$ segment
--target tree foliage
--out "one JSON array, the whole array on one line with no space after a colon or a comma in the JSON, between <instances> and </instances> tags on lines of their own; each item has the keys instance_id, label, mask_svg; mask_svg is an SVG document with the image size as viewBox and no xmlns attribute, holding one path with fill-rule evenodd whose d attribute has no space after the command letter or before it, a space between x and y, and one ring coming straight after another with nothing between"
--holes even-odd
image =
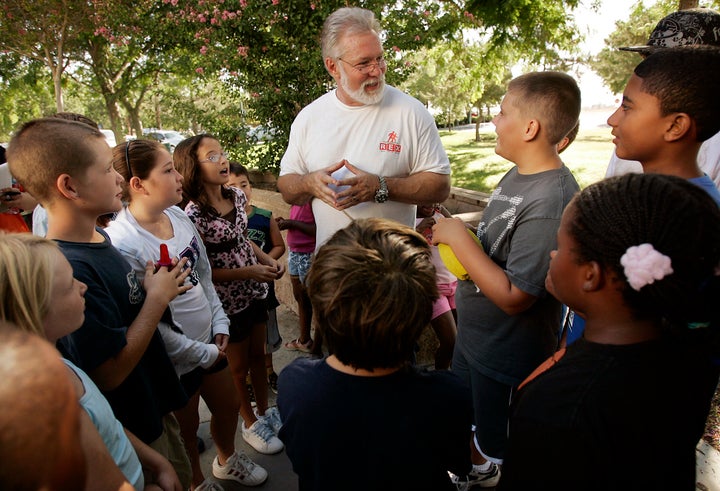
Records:
<instances>
[{"instance_id":1,"label":"tree foliage","mask_svg":"<svg viewBox=\"0 0 720 491\"><path fill-rule=\"evenodd\" d=\"M608 87L615 93L622 93L635 67L642 59L639 54L619 50L620 47L644 45L648 40L654 28L661 19L672 12L678 10L679 0L657 0L658 2L647 8L641 1L635 5L627 20L616 21L616 28L605 41L606 47L590 62L590 66L598 73ZM716 0L712 2L703 2L700 6L716 8L720 7L720 2Z\"/></svg>"},{"instance_id":2,"label":"tree foliage","mask_svg":"<svg viewBox=\"0 0 720 491\"><path fill-rule=\"evenodd\" d=\"M455 120L467 118L468 110L480 100L488 87L497 84L505 71L504 66L511 59L488 52L488 45L458 41L441 42L430 48L425 48L410 56L409 60L414 70L401 87L440 113L435 118L450 128Z\"/></svg>"},{"instance_id":3,"label":"tree foliage","mask_svg":"<svg viewBox=\"0 0 720 491\"><path fill-rule=\"evenodd\" d=\"M184 4L171 15L180 28L191 33L195 48L203 57L196 70L203 76L216 76L220 73L227 84L242 89L250 95L249 112L251 118L273 128L277 137L263 147L263 156L253 156L238 152L249 164L271 169L276 168L286 146L291 124L299 110L330 89L332 81L324 69L319 43L319 34L325 18L338 8L347 5L345 0L197 0ZM394 85L401 85L418 65L409 61L413 53L456 37L462 28L473 28L492 41L490 50L506 52L509 45L525 48L534 53L536 59L547 59L556 47L570 48L576 32L566 10L577 6L578 0L567 0L508 2L491 2L496 8L488 8L485 2L470 2L467 11L461 1L409 0L393 3L376 0L364 0L355 4L375 12L384 28L384 41L388 54L387 81ZM455 80L456 88L473 86L461 73Z\"/></svg>"},{"instance_id":4,"label":"tree foliage","mask_svg":"<svg viewBox=\"0 0 720 491\"><path fill-rule=\"evenodd\" d=\"M74 96L87 98L73 101L71 107L103 112L90 116L108 122L120 140L128 127L171 125L179 129L207 130L219 136L233 156L251 166L274 170L286 146L291 123L300 110L329 89L333 82L326 72L320 55L319 32L326 17L348 0L81 0L45 0L33 3L28 0L7 0L0 9L0 27L20 34L2 38L0 50L12 50L25 60L40 59L51 69L42 53L56 53L50 57L64 69L72 61L72 79L64 81ZM448 70L454 57L465 69L443 81L456 92L467 91L463 104L480 97L480 89L505 74L505 67L517 59L516 53L523 53L530 62L547 64L561 58L560 52L571 49L577 33L569 13L580 0L520 0L493 2L457 0L408 0L390 3L377 0L360 0L354 4L375 11L385 29L383 34L389 62L387 81L399 86L423 63L411 61L413 53L458 38L462 30L473 29L484 50L481 54L454 48ZM244 134L250 125L261 124L272 128L275 138L262 146L248 140ZM25 23L32 25L34 38L29 37ZM67 31L73 36L56 37ZM483 74L473 64L485 68Z\"/></svg>"},{"instance_id":5,"label":"tree foliage","mask_svg":"<svg viewBox=\"0 0 720 491\"><path fill-rule=\"evenodd\" d=\"M28 60L38 61L46 65L51 74L54 86L56 106L57 111L62 111L64 107L62 92L62 76L68 65L69 59L78 48L76 40L91 28L90 19L92 15L91 4L83 0L47 0L40 3L26 0L3 0L0 10L0 50L15 53Z\"/></svg>"}]
</instances>

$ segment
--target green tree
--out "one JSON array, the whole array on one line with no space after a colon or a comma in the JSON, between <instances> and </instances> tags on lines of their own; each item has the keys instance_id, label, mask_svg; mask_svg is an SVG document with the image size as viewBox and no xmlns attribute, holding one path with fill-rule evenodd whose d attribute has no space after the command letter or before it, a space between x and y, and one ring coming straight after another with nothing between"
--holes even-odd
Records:
<instances>
[{"instance_id":1,"label":"green tree","mask_svg":"<svg viewBox=\"0 0 720 491\"><path fill-rule=\"evenodd\" d=\"M8 141L11 133L21 122L55 112L55 102L51 80L48 76L47 68L40 62L32 60L26 60L14 53L0 54L0 99L0 141Z\"/></svg>"},{"instance_id":2,"label":"green tree","mask_svg":"<svg viewBox=\"0 0 720 491\"><path fill-rule=\"evenodd\" d=\"M346 0L194 0L177 7L171 17L178 25L177 31L187 33L195 48L203 57L197 72L209 77L222 76L226 84L243 90L250 94L249 115L275 130L276 138L263 146L262 156L256 157L244 155L247 164L265 169L276 169L287 144L290 126L298 111L331 88L332 81L324 69L318 39L324 19L336 9L346 5ZM476 11L464 9L463 2L454 0L410 0L392 3L376 0L364 0L357 4L376 12L385 30L385 43L388 53L387 82L397 86L416 68L405 60L415 51L455 37L462 27L482 29L482 34L491 36L494 48L501 49L504 43L524 46L543 46L539 59L544 59L549 47L572 45L574 33L566 9L574 8L579 0L559 0L512 2L484 2L507 6L492 10L484 7L482 2L475 2ZM526 8L526 3L544 4L538 8ZM519 23L524 27L519 30L513 27ZM480 20L487 13L489 18Z\"/></svg>"},{"instance_id":3,"label":"green tree","mask_svg":"<svg viewBox=\"0 0 720 491\"><path fill-rule=\"evenodd\" d=\"M589 62L590 66L598 73L608 87L615 93L622 92L633 72L634 67L643 59L638 54L622 51L617 48L628 46L634 46L646 44L652 31L660 20L671 12L678 10L679 0L658 0L658 2L647 8L641 1L634 5L628 19L615 22L616 28L605 41L606 47L600 51L596 57ZM720 7L720 2L716 0L710 2L702 2L702 6L716 8Z\"/></svg>"},{"instance_id":4,"label":"green tree","mask_svg":"<svg viewBox=\"0 0 720 491\"><path fill-rule=\"evenodd\" d=\"M480 109L482 115L483 108L486 111L484 117L478 117L476 121L475 136L475 141L480 141L480 125L481 121L488 121L492 119L492 108L501 102L507 90L507 86L512 78L512 74L510 70L505 68L500 77L488 81L485 86L481 96L476 100L474 105Z\"/></svg>"},{"instance_id":5,"label":"green tree","mask_svg":"<svg viewBox=\"0 0 720 491\"><path fill-rule=\"evenodd\" d=\"M512 0L502 1L468 0L466 8L468 13L467 17L489 38L488 43L492 48L502 50L510 47L531 64L557 67L564 57L563 52L573 52L580 35L570 13L580 4L579 0Z\"/></svg>"},{"instance_id":6,"label":"green tree","mask_svg":"<svg viewBox=\"0 0 720 491\"><path fill-rule=\"evenodd\" d=\"M4 0L0 7L0 51L8 51L19 55L26 59L38 61L47 66L52 77L55 99L56 111L63 111L64 107L62 88L63 75L69 64L69 59L78 49L76 41L82 35L92 29L91 19L93 14L92 3L81 0L47 0L39 3L27 0Z\"/></svg>"},{"instance_id":7,"label":"green tree","mask_svg":"<svg viewBox=\"0 0 720 491\"><path fill-rule=\"evenodd\" d=\"M451 41L449 42L440 42L431 48L424 48L409 56L409 61L415 69L401 87L431 107L440 111L440 117L447 127L451 127L454 121L465 118L470 107L483 94L486 84L495 79L496 67L490 67L488 62L496 58L487 54L488 45L468 44L461 41Z\"/></svg>"},{"instance_id":8,"label":"green tree","mask_svg":"<svg viewBox=\"0 0 720 491\"><path fill-rule=\"evenodd\" d=\"M122 141L125 134L122 113L123 109L127 117L128 127L138 134L142 134L141 109L149 91L157 79L159 73L173 66L172 61L176 54L173 47L174 35L168 30L169 25L163 20L168 8L165 3L152 0L93 0L95 9L93 19L95 29L79 41L85 53L75 61L81 67L75 72L77 80L98 90L103 98L110 125L118 141Z\"/></svg>"}]
</instances>

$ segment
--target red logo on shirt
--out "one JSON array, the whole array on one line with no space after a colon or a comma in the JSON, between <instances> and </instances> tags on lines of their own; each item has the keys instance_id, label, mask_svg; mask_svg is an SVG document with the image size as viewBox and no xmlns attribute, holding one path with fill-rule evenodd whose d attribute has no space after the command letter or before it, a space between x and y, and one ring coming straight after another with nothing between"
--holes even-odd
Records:
<instances>
[{"instance_id":1,"label":"red logo on shirt","mask_svg":"<svg viewBox=\"0 0 720 491\"><path fill-rule=\"evenodd\" d=\"M392 131L387 135L387 141L379 143L379 147L380 151L385 151L397 153L400 153L402 147L400 143L396 143L398 136L396 132Z\"/></svg>"}]
</instances>

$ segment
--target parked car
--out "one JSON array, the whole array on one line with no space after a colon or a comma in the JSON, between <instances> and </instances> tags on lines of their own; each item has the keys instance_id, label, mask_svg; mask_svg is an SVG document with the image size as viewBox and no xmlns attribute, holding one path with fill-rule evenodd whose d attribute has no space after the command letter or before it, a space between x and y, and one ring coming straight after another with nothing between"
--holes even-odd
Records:
<instances>
[{"instance_id":1,"label":"parked car","mask_svg":"<svg viewBox=\"0 0 720 491\"><path fill-rule=\"evenodd\" d=\"M115 147L117 144L115 136L113 131L108 129L100 129L101 132L104 136L108 144L111 148Z\"/></svg>"},{"instance_id":2,"label":"parked car","mask_svg":"<svg viewBox=\"0 0 720 491\"><path fill-rule=\"evenodd\" d=\"M167 148L170 153L173 153L177 145L186 138L180 132L172 130L144 129L143 133L145 137L159 141Z\"/></svg>"},{"instance_id":3,"label":"parked car","mask_svg":"<svg viewBox=\"0 0 720 491\"><path fill-rule=\"evenodd\" d=\"M257 143L264 143L262 142L273 140L277 134L277 130L271 127L268 127L264 125L257 125L257 126L249 128L247 132L247 138Z\"/></svg>"}]
</instances>

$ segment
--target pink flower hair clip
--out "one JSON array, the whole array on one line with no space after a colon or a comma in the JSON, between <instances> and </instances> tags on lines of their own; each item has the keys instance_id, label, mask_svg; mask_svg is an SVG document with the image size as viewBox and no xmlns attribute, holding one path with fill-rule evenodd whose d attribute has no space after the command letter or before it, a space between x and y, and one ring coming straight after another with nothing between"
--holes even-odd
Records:
<instances>
[{"instance_id":1,"label":"pink flower hair clip","mask_svg":"<svg viewBox=\"0 0 720 491\"><path fill-rule=\"evenodd\" d=\"M638 291L643 287L656 281L662 279L673 272L670 258L654 249L653 245L648 243L629 247L620 260L621 264L624 268L624 272L629 284L634 290Z\"/></svg>"}]
</instances>

